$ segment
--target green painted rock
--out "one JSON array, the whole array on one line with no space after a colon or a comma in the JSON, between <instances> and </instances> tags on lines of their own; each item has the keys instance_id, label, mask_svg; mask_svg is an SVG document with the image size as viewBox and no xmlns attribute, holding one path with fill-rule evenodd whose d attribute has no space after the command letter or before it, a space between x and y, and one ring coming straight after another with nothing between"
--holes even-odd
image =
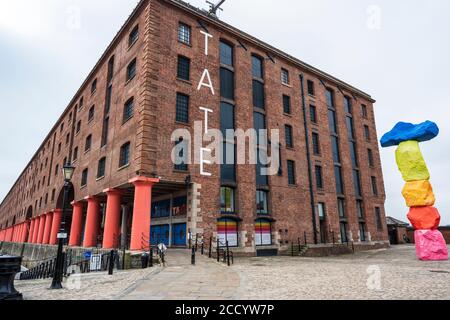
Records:
<instances>
[{"instance_id":1,"label":"green painted rock","mask_svg":"<svg viewBox=\"0 0 450 320\"><path fill-rule=\"evenodd\" d=\"M430 176L429 172L417 141L407 141L401 143L397 149L396 154L396 158L397 164L399 169L402 174L403 178L406 182L418 181L429 180Z\"/></svg>"}]
</instances>

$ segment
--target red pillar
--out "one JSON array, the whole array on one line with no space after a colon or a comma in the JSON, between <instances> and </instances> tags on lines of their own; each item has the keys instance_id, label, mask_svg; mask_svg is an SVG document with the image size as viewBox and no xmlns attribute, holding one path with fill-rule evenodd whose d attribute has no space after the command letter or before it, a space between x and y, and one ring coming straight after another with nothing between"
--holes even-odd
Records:
<instances>
[{"instance_id":1,"label":"red pillar","mask_svg":"<svg viewBox=\"0 0 450 320\"><path fill-rule=\"evenodd\" d=\"M33 234L35 225L35 220L33 219L31 219L30 228L27 241L28 243L32 243Z\"/></svg>"},{"instance_id":2,"label":"red pillar","mask_svg":"<svg viewBox=\"0 0 450 320\"><path fill-rule=\"evenodd\" d=\"M73 208L73 212L71 228L70 235L69 245L72 246L79 246L81 243L82 224L83 222L83 203L81 202L73 202L72 204Z\"/></svg>"},{"instance_id":3,"label":"red pillar","mask_svg":"<svg viewBox=\"0 0 450 320\"><path fill-rule=\"evenodd\" d=\"M50 239L52 227L53 214L52 212L48 212L45 216L45 225L42 243L47 245L50 241Z\"/></svg>"},{"instance_id":4,"label":"red pillar","mask_svg":"<svg viewBox=\"0 0 450 320\"><path fill-rule=\"evenodd\" d=\"M22 226L21 243L25 243L27 240L27 235L29 223L28 221L25 221Z\"/></svg>"},{"instance_id":5,"label":"red pillar","mask_svg":"<svg viewBox=\"0 0 450 320\"><path fill-rule=\"evenodd\" d=\"M106 213L103 240L103 249L110 249L117 248L120 242L120 233L121 211L121 194L120 190L112 189L103 190L107 195Z\"/></svg>"},{"instance_id":6,"label":"red pillar","mask_svg":"<svg viewBox=\"0 0 450 320\"><path fill-rule=\"evenodd\" d=\"M55 209L53 213L52 224L50 237L49 244L52 245L56 245L58 240L57 237L60 229L62 217L62 210L60 209Z\"/></svg>"},{"instance_id":7,"label":"red pillar","mask_svg":"<svg viewBox=\"0 0 450 320\"><path fill-rule=\"evenodd\" d=\"M37 217L35 219L35 225L33 233L32 243L36 244L37 242L38 234L40 226L40 219L41 218Z\"/></svg>"},{"instance_id":8,"label":"red pillar","mask_svg":"<svg viewBox=\"0 0 450 320\"><path fill-rule=\"evenodd\" d=\"M100 221L100 203L98 198L92 197L86 197L87 203L87 213L85 231L83 245L83 247L95 247L97 244L97 239L99 231Z\"/></svg>"},{"instance_id":9,"label":"red pillar","mask_svg":"<svg viewBox=\"0 0 450 320\"><path fill-rule=\"evenodd\" d=\"M22 222L21 224L18 225L18 229L16 237L16 242L20 243L21 242L21 238L23 226Z\"/></svg>"},{"instance_id":10,"label":"red pillar","mask_svg":"<svg viewBox=\"0 0 450 320\"><path fill-rule=\"evenodd\" d=\"M44 231L46 219L45 214L44 214L39 217L39 227L37 241L38 244L42 244L43 242Z\"/></svg>"},{"instance_id":11,"label":"red pillar","mask_svg":"<svg viewBox=\"0 0 450 320\"><path fill-rule=\"evenodd\" d=\"M13 226L12 229L12 240L10 241L15 242L16 232L16 226Z\"/></svg>"},{"instance_id":12,"label":"red pillar","mask_svg":"<svg viewBox=\"0 0 450 320\"><path fill-rule=\"evenodd\" d=\"M152 190L153 184L159 183L159 179L141 177L137 177L129 181L135 186L134 204L132 225L131 244L131 251L141 251L149 241L150 235Z\"/></svg>"}]
</instances>

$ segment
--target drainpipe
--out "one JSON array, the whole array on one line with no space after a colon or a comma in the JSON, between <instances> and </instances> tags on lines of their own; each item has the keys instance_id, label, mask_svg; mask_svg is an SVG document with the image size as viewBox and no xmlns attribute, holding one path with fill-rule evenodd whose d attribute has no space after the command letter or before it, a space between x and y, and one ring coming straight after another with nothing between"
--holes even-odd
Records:
<instances>
[{"instance_id":1,"label":"drainpipe","mask_svg":"<svg viewBox=\"0 0 450 320\"><path fill-rule=\"evenodd\" d=\"M314 239L314 243L318 245L317 230L316 212L315 205L315 201L313 185L313 181L312 164L310 150L309 133L307 119L307 114L305 97L304 82L304 78L303 74L300 74L301 90L302 100L302 104L304 120L305 138L308 165L309 185L311 203L312 215L312 219Z\"/></svg>"}]
</instances>

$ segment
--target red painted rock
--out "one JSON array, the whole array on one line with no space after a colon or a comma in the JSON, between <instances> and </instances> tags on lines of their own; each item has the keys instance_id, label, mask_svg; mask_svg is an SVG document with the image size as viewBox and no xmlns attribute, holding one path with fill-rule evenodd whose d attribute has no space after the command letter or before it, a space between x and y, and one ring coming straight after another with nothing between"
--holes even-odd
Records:
<instances>
[{"instance_id":1,"label":"red painted rock","mask_svg":"<svg viewBox=\"0 0 450 320\"><path fill-rule=\"evenodd\" d=\"M441 261L448 260L448 250L446 242L441 232L437 230L416 230L415 233L416 253L418 258L423 261Z\"/></svg>"},{"instance_id":2,"label":"red painted rock","mask_svg":"<svg viewBox=\"0 0 450 320\"><path fill-rule=\"evenodd\" d=\"M430 206L426 207L415 207L411 208L408 214L408 218L415 230L434 230L438 228L440 223L441 217L438 210L435 207Z\"/></svg>"}]
</instances>

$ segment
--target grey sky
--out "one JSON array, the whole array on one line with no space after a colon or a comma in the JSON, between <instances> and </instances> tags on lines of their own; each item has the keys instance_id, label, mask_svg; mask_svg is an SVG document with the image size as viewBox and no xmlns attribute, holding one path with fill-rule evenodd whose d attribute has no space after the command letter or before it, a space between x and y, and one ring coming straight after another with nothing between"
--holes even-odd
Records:
<instances>
[{"instance_id":1,"label":"grey sky","mask_svg":"<svg viewBox=\"0 0 450 320\"><path fill-rule=\"evenodd\" d=\"M449 125L450 45L448 39L450 2L446 0L421 1L355 0L296 0L227 0L220 15L221 19L371 94L378 101L375 108L379 135L389 130L398 121L421 122L425 120L435 120L441 128L441 136L435 140L421 145L430 170L439 208L445 224L450 224L450 199L446 196L450 191L450 184L447 179L450 169L446 156L450 149ZM95 63L136 4L138 0L0 0L0 137L0 200L4 197ZM401 192L404 183L395 165L394 148L381 150L387 195L387 214L406 221L407 210ZM190 4L207 8L203 0L191 0ZM79 12L80 20L74 19ZM381 20L376 19L379 11Z\"/></svg>"}]
</instances>

